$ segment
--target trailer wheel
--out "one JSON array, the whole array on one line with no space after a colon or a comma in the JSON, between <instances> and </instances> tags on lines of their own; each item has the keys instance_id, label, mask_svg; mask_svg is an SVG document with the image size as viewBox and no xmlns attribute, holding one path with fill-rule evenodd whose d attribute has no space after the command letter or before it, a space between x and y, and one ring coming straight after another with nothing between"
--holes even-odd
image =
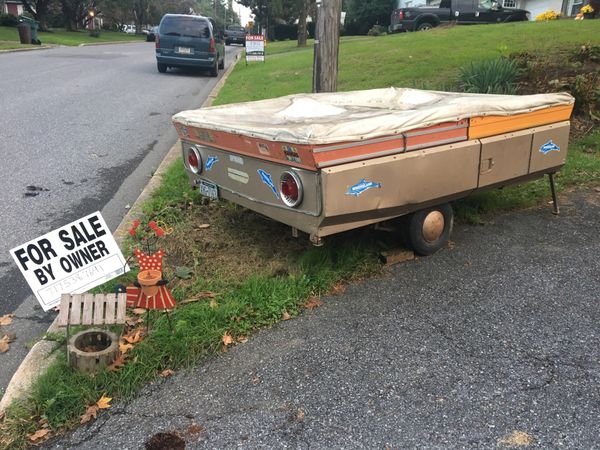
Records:
<instances>
[{"instance_id":1,"label":"trailer wheel","mask_svg":"<svg viewBox=\"0 0 600 450\"><path fill-rule=\"evenodd\" d=\"M442 205L437 206L418 211L412 214L408 221L408 236L410 244L416 253L423 256L431 255L443 247L448 240L453 227L453 211L451 205L447 203Z\"/></svg>"}]
</instances>

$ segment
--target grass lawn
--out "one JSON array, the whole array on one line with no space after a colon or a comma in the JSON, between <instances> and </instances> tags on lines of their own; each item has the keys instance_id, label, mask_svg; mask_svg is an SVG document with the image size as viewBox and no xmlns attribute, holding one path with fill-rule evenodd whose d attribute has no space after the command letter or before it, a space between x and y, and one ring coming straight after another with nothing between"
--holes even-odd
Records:
<instances>
[{"instance_id":1,"label":"grass lawn","mask_svg":"<svg viewBox=\"0 0 600 450\"><path fill-rule=\"evenodd\" d=\"M173 333L169 328L165 316L160 316L152 326L152 332L128 353L128 363L119 371L101 373L92 379L68 368L62 350L56 362L37 382L29 399L12 407L0 425L0 449L24 447L29 434L46 425L53 431L75 426L86 409L103 395L123 399L131 396L165 369L180 369L197 363L207 356L223 351L227 335L234 342L243 342L254 330L293 317L305 307L315 307L323 294L343 291L342 283L381 273L376 257L377 244L390 236L370 230L358 230L331 238L323 248L310 247L306 239L291 239L289 228L226 202L208 202L189 188L182 164L179 160L166 172L161 186L144 206L145 217L165 221L175 231L164 239L167 261L166 277L177 300L193 300L172 312ZM412 33L387 36L342 38L340 50L339 86L341 90L366 89L393 85L438 88L453 88L458 68L470 62L515 52L552 52L555 48L575 49L586 43L600 44L596 21L564 21L434 29L426 33ZM268 43L266 63L238 64L216 100L218 104L252 100L310 91L312 68L312 46L298 50L294 42ZM532 204L549 198L547 183L543 180L508 189L478 194L458 204L459 215L472 221L479 221L482 213ZM596 130L571 145L567 164L556 179L561 189L598 182L600 178L600 129ZM186 267L193 275L189 280L176 275L176 267ZM132 280L136 273L129 273L127 279ZM108 293L112 283L102 288Z\"/></svg>"},{"instance_id":2,"label":"grass lawn","mask_svg":"<svg viewBox=\"0 0 600 450\"><path fill-rule=\"evenodd\" d=\"M144 41L146 36L140 36L132 35L121 32L105 31L101 31L100 37L96 38L90 36L88 31L69 32L59 29L48 32L38 32L38 37L42 44L46 44L76 46L82 44L105 42L138 41ZM13 27L0 27L0 43L4 42L6 45L16 45L9 48L22 48L24 45L19 44L19 37L17 29Z\"/></svg>"}]
</instances>

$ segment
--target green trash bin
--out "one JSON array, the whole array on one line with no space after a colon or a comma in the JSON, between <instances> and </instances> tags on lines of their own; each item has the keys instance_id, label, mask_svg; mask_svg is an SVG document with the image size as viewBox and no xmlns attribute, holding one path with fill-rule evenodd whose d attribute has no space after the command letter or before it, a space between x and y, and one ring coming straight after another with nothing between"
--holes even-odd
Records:
<instances>
[{"instance_id":1,"label":"green trash bin","mask_svg":"<svg viewBox=\"0 0 600 450\"><path fill-rule=\"evenodd\" d=\"M31 43L35 45L41 45L41 41L39 41L38 36L39 22L35 21L35 20L25 16L21 16L21 22L28 25L30 27L31 31Z\"/></svg>"}]
</instances>

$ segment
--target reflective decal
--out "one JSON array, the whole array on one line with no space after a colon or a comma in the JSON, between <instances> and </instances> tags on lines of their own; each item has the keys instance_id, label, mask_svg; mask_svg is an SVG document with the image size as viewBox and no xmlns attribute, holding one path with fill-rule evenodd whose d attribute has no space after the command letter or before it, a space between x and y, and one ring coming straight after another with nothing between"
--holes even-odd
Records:
<instances>
[{"instance_id":1,"label":"reflective decal","mask_svg":"<svg viewBox=\"0 0 600 450\"><path fill-rule=\"evenodd\" d=\"M351 195L357 197L364 192L372 188L381 188L381 184L371 181L367 182L365 179L361 179L358 183L354 185L349 187L345 195Z\"/></svg>"},{"instance_id":2,"label":"reflective decal","mask_svg":"<svg viewBox=\"0 0 600 450\"><path fill-rule=\"evenodd\" d=\"M232 168L228 168L228 177L232 179L241 183L246 184L249 182L249 176L247 173Z\"/></svg>"},{"instance_id":3,"label":"reflective decal","mask_svg":"<svg viewBox=\"0 0 600 450\"><path fill-rule=\"evenodd\" d=\"M288 161L297 163L301 163L301 158L300 160L299 154L296 148L292 146L288 145L282 145L282 149L285 157Z\"/></svg>"},{"instance_id":4,"label":"reflective decal","mask_svg":"<svg viewBox=\"0 0 600 450\"><path fill-rule=\"evenodd\" d=\"M257 171L261 178L262 182L268 186L273 192L278 199L279 199L279 194L276 187L273 182L270 174L261 169L257 169L259 170Z\"/></svg>"},{"instance_id":5,"label":"reflective decal","mask_svg":"<svg viewBox=\"0 0 600 450\"><path fill-rule=\"evenodd\" d=\"M229 155L229 157L230 161L238 164L243 165L244 163L244 161L242 157L235 155Z\"/></svg>"},{"instance_id":6,"label":"reflective decal","mask_svg":"<svg viewBox=\"0 0 600 450\"><path fill-rule=\"evenodd\" d=\"M219 160L217 156L209 156L206 162L205 167L207 171L210 171L215 163L219 161Z\"/></svg>"},{"instance_id":7,"label":"reflective decal","mask_svg":"<svg viewBox=\"0 0 600 450\"><path fill-rule=\"evenodd\" d=\"M541 146L539 150L539 151L545 155L550 152L555 151L560 151L560 147L555 144L552 140L551 140Z\"/></svg>"}]
</instances>

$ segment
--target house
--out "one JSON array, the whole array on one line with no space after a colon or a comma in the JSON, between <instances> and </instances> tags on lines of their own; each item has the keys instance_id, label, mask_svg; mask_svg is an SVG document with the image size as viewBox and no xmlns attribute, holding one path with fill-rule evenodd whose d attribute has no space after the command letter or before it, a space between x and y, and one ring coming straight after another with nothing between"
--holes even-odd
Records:
<instances>
[{"instance_id":1,"label":"house","mask_svg":"<svg viewBox=\"0 0 600 450\"><path fill-rule=\"evenodd\" d=\"M15 16L19 16L23 14L24 10L23 3L19 0L5 0L2 12L6 14L9 14Z\"/></svg>"},{"instance_id":2,"label":"house","mask_svg":"<svg viewBox=\"0 0 600 450\"><path fill-rule=\"evenodd\" d=\"M502 0L502 4L504 8L518 8L526 10L531 13L531 20L535 20L536 16L549 10L555 11L559 13L563 16L575 16L584 5L584 0Z\"/></svg>"}]
</instances>

